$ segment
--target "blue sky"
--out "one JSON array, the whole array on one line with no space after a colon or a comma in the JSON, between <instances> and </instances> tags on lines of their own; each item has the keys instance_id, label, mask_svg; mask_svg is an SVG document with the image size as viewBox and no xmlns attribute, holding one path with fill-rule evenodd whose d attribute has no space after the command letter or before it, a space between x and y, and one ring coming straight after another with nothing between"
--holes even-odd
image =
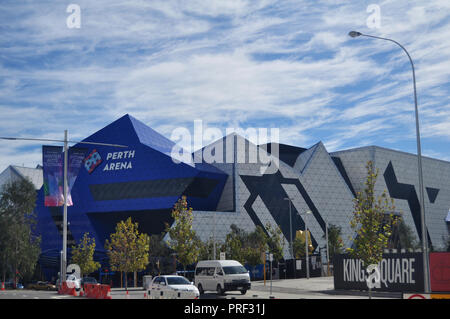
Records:
<instances>
[{"instance_id":1,"label":"blue sky","mask_svg":"<svg viewBox=\"0 0 450 319\"><path fill-rule=\"evenodd\" d=\"M415 62L423 151L424 155L450 161L450 2L446 0L424 1L387 1L211 0L43 1L3 0L0 5L0 136L62 138L64 129L68 129L71 139L83 139L128 112L167 137L178 127L192 128L193 120L202 119L205 125L222 129L229 127L279 127L281 142L308 148L321 140L329 152L374 144L416 154L414 106L410 63L403 51L390 42L366 38L351 39L347 34L350 30L395 39L407 48ZM41 162L41 146L35 143L0 141L0 171L10 164L33 166ZM81 29L68 29L66 8L71 2L81 7ZM371 3L380 7L380 28L368 25L367 20L373 12L366 12Z\"/></svg>"}]
</instances>

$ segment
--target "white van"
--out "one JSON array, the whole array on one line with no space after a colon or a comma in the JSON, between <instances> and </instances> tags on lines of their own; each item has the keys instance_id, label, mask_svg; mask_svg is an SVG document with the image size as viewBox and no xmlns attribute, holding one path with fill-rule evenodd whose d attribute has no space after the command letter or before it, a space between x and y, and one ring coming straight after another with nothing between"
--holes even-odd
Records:
<instances>
[{"instance_id":1,"label":"white van","mask_svg":"<svg viewBox=\"0 0 450 319\"><path fill-rule=\"evenodd\" d=\"M195 272L195 283L201 295L206 291L215 291L222 296L227 291L239 291L244 295L251 287L249 272L239 262L232 260L211 260L207 261L198 261Z\"/></svg>"}]
</instances>

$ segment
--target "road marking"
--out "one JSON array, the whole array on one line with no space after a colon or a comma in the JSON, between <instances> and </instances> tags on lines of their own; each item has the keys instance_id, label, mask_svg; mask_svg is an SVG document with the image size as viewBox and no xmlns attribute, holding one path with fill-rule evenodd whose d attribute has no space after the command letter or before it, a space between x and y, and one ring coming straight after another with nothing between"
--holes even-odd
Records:
<instances>
[{"instance_id":1,"label":"road marking","mask_svg":"<svg viewBox=\"0 0 450 319\"><path fill-rule=\"evenodd\" d=\"M60 296L54 296L50 298L55 299L69 298L73 296L68 295L62 295Z\"/></svg>"}]
</instances>

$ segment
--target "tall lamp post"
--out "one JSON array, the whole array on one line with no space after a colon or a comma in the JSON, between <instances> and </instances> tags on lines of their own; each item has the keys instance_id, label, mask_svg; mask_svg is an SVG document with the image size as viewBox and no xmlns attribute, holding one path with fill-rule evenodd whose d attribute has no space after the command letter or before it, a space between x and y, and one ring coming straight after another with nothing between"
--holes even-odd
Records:
<instances>
[{"instance_id":1,"label":"tall lamp post","mask_svg":"<svg viewBox=\"0 0 450 319\"><path fill-rule=\"evenodd\" d=\"M300 216L305 216L304 220L305 224L305 247L306 265L306 278L308 279L310 278L309 265L309 251L308 232L307 215L311 214L312 212L309 210L304 213L305 214L300 214Z\"/></svg>"},{"instance_id":2,"label":"tall lamp post","mask_svg":"<svg viewBox=\"0 0 450 319\"><path fill-rule=\"evenodd\" d=\"M101 143L94 142L72 141L68 141L68 134L66 129L64 132L64 140L63 140L32 138L6 137L0 137L0 139L7 140L37 141L42 142L53 142L64 143L64 182L64 195L63 218L63 245L61 255L61 265L60 284L66 281L67 253L67 212L68 180L67 176L68 156L68 143L83 144L99 145L103 146L120 147L129 147L124 145Z\"/></svg>"},{"instance_id":3,"label":"tall lamp post","mask_svg":"<svg viewBox=\"0 0 450 319\"><path fill-rule=\"evenodd\" d=\"M288 197L283 199L289 201L289 218L290 242L290 249L291 255L294 261L293 266L293 276L295 279L295 258L293 249L292 230L292 211L291 213L292 198Z\"/></svg>"},{"instance_id":4,"label":"tall lamp post","mask_svg":"<svg viewBox=\"0 0 450 319\"><path fill-rule=\"evenodd\" d=\"M419 184L420 204L420 209L422 240L423 263L424 275L424 287L425 293L430 293L430 285L428 253L428 243L426 226L425 221L424 194L422 165L421 146L420 140L419 119L417 101L416 85L415 74L415 70L413 62L411 57L407 50L401 44L396 41L391 39L364 34L356 31L349 32L349 36L353 38L361 36L384 40L392 42L398 45L405 52L408 57L412 67L413 83L414 94L415 110L416 134L417 143L418 165Z\"/></svg>"}]
</instances>

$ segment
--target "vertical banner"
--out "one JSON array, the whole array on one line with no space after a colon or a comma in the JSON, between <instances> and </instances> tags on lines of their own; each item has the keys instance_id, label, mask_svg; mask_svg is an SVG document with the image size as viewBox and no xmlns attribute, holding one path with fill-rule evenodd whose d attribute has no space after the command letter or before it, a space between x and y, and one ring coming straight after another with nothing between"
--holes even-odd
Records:
<instances>
[{"instance_id":1,"label":"vertical banner","mask_svg":"<svg viewBox=\"0 0 450 319\"><path fill-rule=\"evenodd\" d=\"M62 147L58 146L47 146L43 145L42 149L43 155L43 179L45 202L45 206L60 206L64 204L63 177L63 158Z\"/></svg>"},{"instance_id":2,"label":"vertical banner","mask_svg":"<svg viewBox=\"0 0 450 319\"><path fill-rule=\"evenodd\" d=\"M86 149L82 148L69 148L68 159L68 168L67 172L68 186L68 194L67 205L72 207L73 203L71 193L71 191L76 179L80 168L83 162L86 151Z\"/></svg>"}]
</instances>

